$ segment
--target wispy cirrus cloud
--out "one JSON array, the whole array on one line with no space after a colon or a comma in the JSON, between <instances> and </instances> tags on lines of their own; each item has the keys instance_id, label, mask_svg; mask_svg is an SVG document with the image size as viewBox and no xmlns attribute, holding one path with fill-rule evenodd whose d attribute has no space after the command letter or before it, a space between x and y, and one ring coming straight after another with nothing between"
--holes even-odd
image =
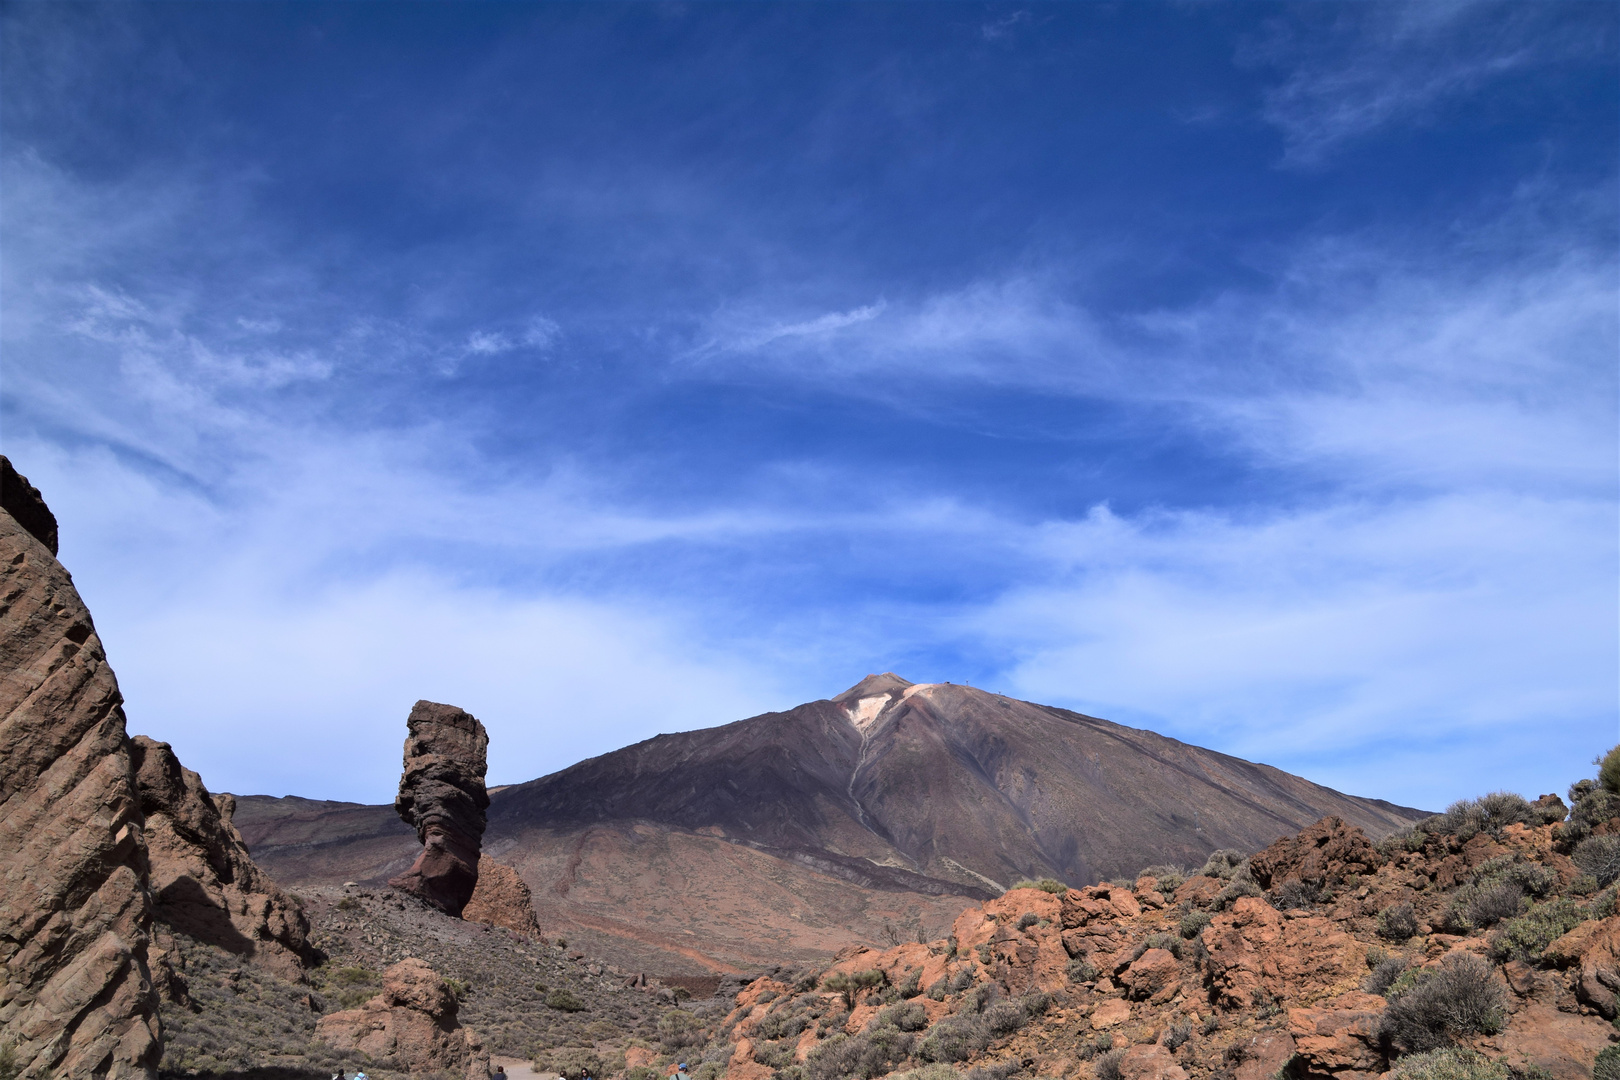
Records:
<instances>
[{"instance_id":1,"label":"wispy cirrus cloud","mask_svg":"<svg viewBox=\"0 0 1620 1080\"><path fill-rule=\"evenodd\" d=\"M1475 93L1495 81L1550 64L1594 57L1613 47L1600 20L1583 19L1579 5L1501 3L1497 0L1439 0L1431 3L1342 5L1319 13L1329 24L1307 17L1308 30L1290 20L1274 21L1269 34L1251 41L1239 54L1244 63L1283 69L1287 74L1266 93L1263 116L1286 137L1285 165L1316 167L1337 149L1389 125L1425 123L1443 106Z\"/></svg>"}]
</instances>

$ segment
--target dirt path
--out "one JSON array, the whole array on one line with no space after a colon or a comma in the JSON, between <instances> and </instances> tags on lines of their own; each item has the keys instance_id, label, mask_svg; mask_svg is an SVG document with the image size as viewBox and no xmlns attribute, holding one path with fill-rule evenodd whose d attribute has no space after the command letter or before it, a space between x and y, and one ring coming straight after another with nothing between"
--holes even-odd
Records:
<instances>
[{"instance_id":1,"label":"dirt path","mask_svg":"<svg viewBox=\"0 0 1620 1080\"><path fill-rule=\"evenodd\" d=\"M538 1080L542 1077L554 1076L554 1074L535 1072L528 1062L518 1059L496 1056L491 1059L491 1066L499 1065L503 1068L509 1080Z\"/></svg>"}]
</instances>

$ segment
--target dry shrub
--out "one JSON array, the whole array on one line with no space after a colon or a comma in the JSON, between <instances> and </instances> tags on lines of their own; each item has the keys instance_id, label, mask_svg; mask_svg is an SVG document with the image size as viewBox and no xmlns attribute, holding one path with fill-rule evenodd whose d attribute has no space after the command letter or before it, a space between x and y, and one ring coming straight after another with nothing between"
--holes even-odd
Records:
<instances>
[{"instance_id":1,"label":"dry shrub","mask_svg":"<svg viewBox=\"0 0 1620 1080\"><path fill-rule=\"evenodd\" d=\"M1489 964L1470 954L1452 953L1437 968L1422 971L1390 1001L1381 1023L1381 1035L1406 1053L1419 1052L1445 1047L1460 1037L1477 1034L1494 1034L1504 1025L1503 993L1493 980Z\"/></svg>"}]
</instances>

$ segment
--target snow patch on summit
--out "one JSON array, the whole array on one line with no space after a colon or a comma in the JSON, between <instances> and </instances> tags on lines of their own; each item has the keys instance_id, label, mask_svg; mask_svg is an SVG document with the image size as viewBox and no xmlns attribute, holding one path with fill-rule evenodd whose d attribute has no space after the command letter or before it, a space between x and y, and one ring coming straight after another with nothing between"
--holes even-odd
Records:
<instances>
[{"instance_id":1,"label":"snow patch on summit","mask_svg":"<svg viewBox=\"0 0 1620 1080\"><path fill-rule=\"evenodd\" d=\"M853 725L864 734L868 730L891 700L890 694L862 698L851 705L845 705Z\"/></svg>"}]
</instances>

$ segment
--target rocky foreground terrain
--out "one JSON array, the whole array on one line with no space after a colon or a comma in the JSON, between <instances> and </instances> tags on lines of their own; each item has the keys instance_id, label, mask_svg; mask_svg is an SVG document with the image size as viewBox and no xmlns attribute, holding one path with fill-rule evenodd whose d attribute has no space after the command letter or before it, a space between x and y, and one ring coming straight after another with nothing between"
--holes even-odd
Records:
<instances>
[{"instance_id":1,"label":"rocky foreground terrain","mask_svg":"<svg viewBox=\"0 0 1620 1080\"><path fill-rule=\"evenodd\" d=\"M541 923L618 962L669 972L729 972L780 962L814 963L860 941L938 937L966 904L997 896L1014 880L1049 876L1084 886L1130 873L1145 862L1200 862L1214 848L1252 850L1331 813L1379 837L1425 816L1421 811L1339 793L1287 773L1091 717L952 684L917 684L883 673L833 698L707 730L656 737L534 781L491 791L484 850L518 871L534 895ZM387 807L241 797L238 820L257 858L279 880L295 885L387 882L415 856L413 838Z\"/></svg>"},{"instance_id":2,"label":"rocky foreground terrain","mask_svg":"<svg viewBox=\"0 0 1620 1080\"><path fill-rule=\"evenodd\" d=\"M361 886L309 889L302 901L327 960L298 985L212 951L191 953L193 1001L204 983L214 999L170 1024L174 1075L213 1075L275 1060L299 1078L346 1063L389 1077L388 1060L332 1049L323 1016L381 994L388 965L416 956L445 978L459 1000L459 1018L491 1054L525 1058L561 1075L654 1080L683 1060L700 1080L835 1080L893 1075L904 1080L1143 1080L1410 1077L1414 1080L1575 1080L1590 1077L1599 1053L1610 1047L1620 1076L1620 1036L1613 1023L1620 1001L1620 794L1583 780L1572 813L1555 797L1487 796L1378 841L1331 817L1250 855L1220 850L1194 871L1152 866L1131 878L1073 890L1053 880L1026 883L961 912L947 933L927 942L852 946L827 966L742 973L687 996L557 942L455 919L393 891ZM209 1018L229 993L281 1003L254 1008L290 1019L280 1057L265 1056L277 1036L236 1037L234 1059L207 1050ZM1451 1055L1450 1071L1424 1072L1437 1054Z\"/></svg>"}]
</instances>

